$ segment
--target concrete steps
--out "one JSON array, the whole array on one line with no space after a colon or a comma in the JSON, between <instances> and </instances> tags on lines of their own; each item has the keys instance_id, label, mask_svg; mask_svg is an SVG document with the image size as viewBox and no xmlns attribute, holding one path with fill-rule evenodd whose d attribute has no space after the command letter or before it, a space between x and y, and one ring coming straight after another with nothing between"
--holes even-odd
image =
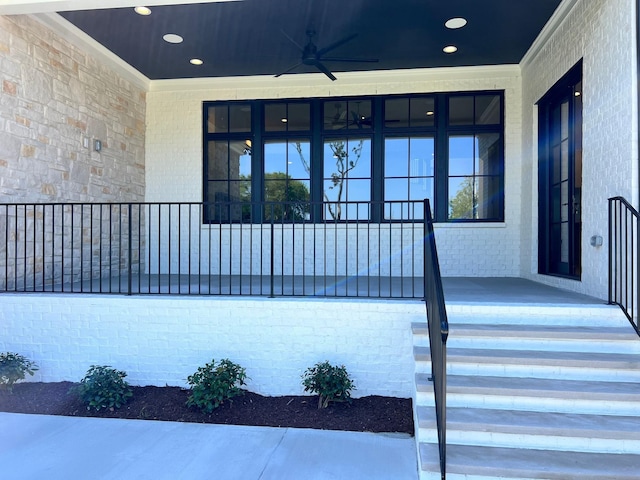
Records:
<instances>
[{"instance_id":1,"label":"concrete steps","mask_svg":"<svg viewBox=\"0 0 640 480\"><path fill-rule=\"evenodd\" d=\"M484 304L475 311L469 306L448 308L450 332L447 348L447 478L473 480L504 479L586 479L613 480L640 479L640 340L618 308L599 305L572 307L497 306L490 316ZM440 479L433 387L429 379L431 368L426 324L413 324L416 373L415 419L421 479Z\"/></svg>"}]
</instances>

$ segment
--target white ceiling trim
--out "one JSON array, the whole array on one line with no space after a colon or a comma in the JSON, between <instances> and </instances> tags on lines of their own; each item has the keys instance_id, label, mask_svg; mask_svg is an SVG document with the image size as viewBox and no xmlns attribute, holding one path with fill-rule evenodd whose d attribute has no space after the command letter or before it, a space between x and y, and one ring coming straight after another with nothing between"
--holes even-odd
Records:
<instances>
[{"instance_id":1,"label":"white ceiling trim","mask_svg":"<svg viewBox=\"0 0 640 480\"><path fill-rule=\"evenodd\" d=\"M52 30L58 35L83 51L93 55L98 58L101 63L110 68L127 80L148 92L150 79L144 75L91 37L56 13L43 13L31 15L31 17Z\"/></svg>"},{"instance_id":2,"label":"white ceiling trim","mask_svg":"<svg viewBox=\"0 0 640 480\"><path fill-rule=\"evenodd\" d=\"M62 11L106 9L112 8L131 7L142 5L149 7L155 6L219 2L234 1L240 0L132 0L0 0L0 15L47 13Z\"/></svg>"},{"instance_id":3,"label":"white ceiling trim","mask_svg":"<svg viewBox=\"0 0 640 480\"><path fill-rule=\"evenodd\" d=\"M337 81L333 82L323 74L317 73L285 75L277 78L271 75L235 77L151 80L149 84L149 92L176 91L214 90L236 90L259 89L266 93L267 89L274 88L281 92L284 87L289 95L295 96L296 88L299 88L298 93L304 94L306 87L324 88L329 92L341 90L354 86L372 85L375 91L377 85L414 85L418 83L428 81L449 80L457 78L485 80L495 78L520 77L521 71L519 64L506 65L452 67L370 71L364 72L336 72Z\"/></svg>"},{"instance_id":4,"label":"white ceiling trim","mask_svg":"<svg viewBox=\"0 0 640 480\"><path fill-rule=\"evenodd\" d=\"M534 60L546 44L555 31L556 31L568 16L572 9L577 4L579 0L563 0L557 8L547 23L541 31L529 49L523 57L520 63L523 66Z\"/></svg>"}]
</instances>

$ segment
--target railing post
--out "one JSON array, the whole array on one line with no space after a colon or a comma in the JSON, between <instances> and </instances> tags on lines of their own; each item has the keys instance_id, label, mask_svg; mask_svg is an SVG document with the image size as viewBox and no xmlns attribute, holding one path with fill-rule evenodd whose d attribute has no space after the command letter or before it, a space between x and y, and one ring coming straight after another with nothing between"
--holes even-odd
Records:
<instances>
[{"instance_id":1,"label":"railing post","mask_svg":"<svg viewBox=\"0 0 640 480\"><path fill-rule=\"evenodd\" d=\"M127 295L132 295L132 205L130 202L128 205L128 286Z\"/></svg>"},{"instance_id":2,"label":"railing post","mask_svg":"<svg viewBox=\"0 0 640 480\"><path fill-rule=\"evenodd\" d=\"M613 270L613 206L613 199L610 198L608 202L608 209L609 213L608 218L608 283L608 304L613 304L613 279L614 275Z\"/></svg>"},{"instance_id":3,"label":"railing post","mask_svg":"<svg viewBox=\"0 0 640 480\"><path fill-rule=\"evenodd\" d=\"M275 243L274 226L274 211L273 204L271 204L270 225L270 293L269 298L274 298L274 274L275 258L274 247Z\"/></svg>"}]
</instances>

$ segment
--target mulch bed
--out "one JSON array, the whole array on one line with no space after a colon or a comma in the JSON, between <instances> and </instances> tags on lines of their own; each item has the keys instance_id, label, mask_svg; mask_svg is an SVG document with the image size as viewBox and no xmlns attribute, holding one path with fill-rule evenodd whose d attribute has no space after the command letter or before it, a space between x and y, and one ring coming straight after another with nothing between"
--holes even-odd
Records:
<instances>
[{"instance_id":1,"label":"mulch bed","mask_svg":"<svg viewBox=\"0 0 640 480\"><path fill-rule=\"evenodd\" d=\"M76 394L68 392L75 383L67 382L26 382L15 384L12 393L0 390L0 411L20 413L111 418L142 419L187 422L324 429L375 432L398 432L414 434L412 399L378 396L371 396L353 399L351 403L335 403L324 409L317 409L317 396L284 396L270 397L248 392L221 406L209 415L194 407L186 407L189 390L178 387L133 386L133 396L125 406L113 411L103 410L99 411L89 410L80 401Z\"/></svg>"}]
</instances>

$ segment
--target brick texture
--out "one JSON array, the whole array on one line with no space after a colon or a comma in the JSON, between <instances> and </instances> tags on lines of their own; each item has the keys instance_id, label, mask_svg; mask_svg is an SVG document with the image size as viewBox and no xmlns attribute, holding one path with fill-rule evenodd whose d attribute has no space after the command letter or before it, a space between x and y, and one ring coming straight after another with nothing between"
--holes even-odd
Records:
<instances>
[{"instance_id":1,"label":"brick texture","mask_svg":"<svg viewBox=\"0 0 640 480\"><path fill-rule=\"evenodd\" d=\"M37 362L41 369L30 381L79 381L91 364L105 364L127 371L129 382L135 385L186 385L187 376L212 359L229 358L247 369L249 390L268 395L302 394L301 376L306 368L325 360L346 366L356 382L355 396L384 395L408 398L412 396L414 368L412 350L411 321L425 321L424 303L417 301L362 301L244 298L240 299L210 298L91 296L18 295L4 294L0 327L0 351L16 351Z\"/></svg>"}]
</instances>

